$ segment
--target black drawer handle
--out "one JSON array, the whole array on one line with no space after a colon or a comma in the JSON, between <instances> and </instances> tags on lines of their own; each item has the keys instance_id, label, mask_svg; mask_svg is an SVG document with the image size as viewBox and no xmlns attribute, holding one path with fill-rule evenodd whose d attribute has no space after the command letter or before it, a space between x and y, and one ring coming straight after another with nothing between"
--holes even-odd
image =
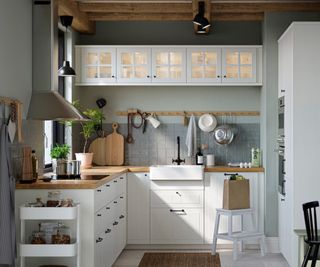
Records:
<instances>
[{"instance_id":1,"label":"black drawer handle","mask_svg":"<svg viewBox=\"0 0 320 267\"><path fill-rule=\"evenodd\" d=\"M96 243L102 242L103 240L103 238L99 237L100 238L96 239Z\"/></svg>"},{"instance_id":2,"label":"black drawer handle","mask_svg":"<svg viewBox=\"0 0 320 267\"><path fill-rule=\"evenodd\" d=\"M119 202L115 201L112 203L116 204Z\"/></svg>"},{"instance_id":3,"label":"black drawer handle","mask_svg":"<svg viewBox=\"0 0 320 267\"><path fill-rule=\"evenodd\" d=\"M113 226L118 225L120 223L116 221L113 223Z\"/></svg>"},{"instance_id":4,"label":"black drawer handle","mask_svg":"<svg viewBox=\"0 0 320 267\"><path fill-rule=\"evenodd\" d=\"M111 229L106 229L105 234L106 232L106 234L111 232Z\"/></svg>"},{"instance_id":5,"label":"black drawer handle","mask_svg":"<svg viewBox=\"0 0 320 267\"><path fill-rule=\"evenodd\" d=\"M181 194L178 192L176 192L177 195L181 197Z\"/></svg>"},{"instance_id":6,"label":"black drawer handle","mask_svg":"<svg viewBox=\"0 0 320 267\"><path fill-rule=\"evenodd\" d=\"M101 192L103 190L99 189L98 188L97 192Z\"/></svg>"},{"instance_id":7,"label":"black drawer handle","mask_svg":"<svg viewBox=\"0 0 320 267\"><path fill-rule=\"evenodd\" d=\"M106 187L110 187L110 184L107 184Z\"/></svg>"},{"instance_id":8,"label":"black drawer handle","mask_svg":"<svg viewBox=\"0 0 320 267\"><path fill-rule=\"evenodd\" d=\"M183 209L170 209L170 212L183 212L184 214L185 210Z\"/></svg>"},{"instance_id":9,"label":"black drawer handle","mask_svg":"<svg viewBox=\"0 0 320 267\"><path fill-rule=\"evenodd\" d=\"M121 219L122 219L126 216L122 215L118 218Z\"/></svg>"},{"instance_id":10,"label":"black drawer handle","mask_svg":"<svg viewBox=\"0 0 320 267\"><path fill-rule=\"evenodd\" d=\"M101 217L103 215L101 214L97 214L98 217Z\"/></svg>"},{"instance_id":11,"label":"black drawer handle","mask_svg":"<svg viewBox=\"0 0 320 267\"><path fill-rule=\"evenodd\" d=\"M110 207L106 207L106 210L110 210Z\"/></svg>"},{"instance_id":12,"label":"black drawer handle","mask_svg":"<svg viewBox=\"0 0 320 267\"><path fill-rule=\"evenodd\" d=\"M115 180L112 182L116 183L119 181Z\"/></svg>"},{"instance_id":13,"label":"black drawer handle","mask_svg":"<svg viewBox=\"0 0 320 267\"><path fill-rule=\"evenodd\" d=\"M120 177L120 179L124 179L124 177Z\"/></svg>"},{"instance_id":14,"label":"black drawer handle","mask_svg":"<svg viewBox=\"0 0 320 267\"><path fill-rule=\"evenodd\" d=\"M224 173L225 177L226 176L238 175L238 173Z\"/></svg>"},{"instance_id":15,"label":"black drawer handle","mask_svg":"<svg viewBox=\"0 0 320 267\"><path fill-rule=\"evenodd\" d=\"M120 199L123 199L125 197L121 196Z\"/></svg>"}]
</instances>

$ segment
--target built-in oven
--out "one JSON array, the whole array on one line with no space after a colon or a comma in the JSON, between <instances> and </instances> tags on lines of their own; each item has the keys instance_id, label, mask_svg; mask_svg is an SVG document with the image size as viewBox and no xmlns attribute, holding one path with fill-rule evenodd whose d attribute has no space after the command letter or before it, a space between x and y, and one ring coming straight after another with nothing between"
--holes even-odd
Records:
<instances>
[{"instance_id":1,"label":"built-in oven","mask_svg":"<svg viewBox=\"0 0 320 267\"><path fill-rule=\"evenodd\" d=\"M284 116L285 104L285 100L284 96L278 99L278 136L277 141L278 147L276 151L277 151L278 155L278 190L280 194L285 195L285 145L284 124Z\"/></svg>"}]
</instances>

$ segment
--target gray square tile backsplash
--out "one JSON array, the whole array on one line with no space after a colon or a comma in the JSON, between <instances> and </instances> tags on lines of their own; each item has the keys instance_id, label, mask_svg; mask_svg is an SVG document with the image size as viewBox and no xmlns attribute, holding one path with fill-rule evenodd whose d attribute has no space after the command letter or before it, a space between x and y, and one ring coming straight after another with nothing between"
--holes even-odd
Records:
<instances>
[{"instance_id":1,"label":"gray square tile backsplash","mask_svg":"<svg viewBox=\"0 0 320 267\"><path fill-rule=\"evenodd\" d=\"M185 158L187 163L194 163L194 159L188 158L187 155L187 148L185 144L187 129L187 127L180 124L161 124L156 130L149 124L144 134L142 134L142 129L133 129L134 144L125 143L125 165L139 165L170 164L172 163L172 159L177 157L177 150L176 137L180 135L181 147L181 158ZM208 133L202 132L198 127L197 134L198 145L207 144L209 148L202 151L203 155L214 154L216 165L223 165L229 162L249 162L251 153L250 152L252 147L260 147L260 127L259 123L242 123L237 125L239 129L239 133L231 144L227 145L220 145L215 142L212 133ZM118 130L125 138L127 134L127 124L120 124ZM108 134L112 132L111 124L105 124L104 128Z\"/></svg>"}]
</instances>

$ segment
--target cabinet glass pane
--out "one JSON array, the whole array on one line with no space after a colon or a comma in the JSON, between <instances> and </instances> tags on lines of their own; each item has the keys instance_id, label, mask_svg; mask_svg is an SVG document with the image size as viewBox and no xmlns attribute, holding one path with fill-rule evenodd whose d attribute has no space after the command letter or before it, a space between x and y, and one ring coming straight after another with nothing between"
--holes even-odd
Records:
<instances>
[{"instance_id":1,"label":"cabinet glass pane","mask_svg":"<svg viewBox=\"0 0 320 267\"><path fill-rule=\"evenodd\" d=\"M145 53L139 52L135 52L135 64L138 65L143 65L147 64L147 54Z\"/></svg>"},{"instance_id":2,"label":"cabinet glass pane","mask_svg":"<svg viewBox=\"0 0 320 267\"><path fill-rule=\"evenodd\" d=\"M124 78L133 78L133 67L129 66L123 66L121 70L121 77Z\"/></svg>"},{"instance_id":3,"label":"cabinet glass pane","mask_svg":"<svg viewBox=\"0 0 320 267\"><path fill-rule=\"evenodd\" d=\"M86 70L86 78L92 79L94 78L98 78L98 67L87 67Z\"/></svg>"},{"instance_id":4,"label":"cabinet glass pane","mask_svg":"<svg viewBox=\"0 0 320 267\"><path fill-rule=\"evenodd\" d=\"M170 64L173 65L181 65L182 63L182 54L179 52L170 52Z\"/></svg>"},{"instance_id":5,"label":"cabinet glass pane","mask_svg":"<svg viewBox=\"0 0 320 267\"><path fill-rule=\"evenodd\" d=\"M193 65L198 65L203 64L203 56L202 52L192 52L191 56L192 64Z\"/></svg>"},{"instance_id":6,"label":"cabinet glass pane","mask_svg":"<svg viewBox=\"0 0 320 267\"><path fill-rule=\"evenodd\" d=\"M252 70L252 66L240 66L240 78L252 78L253 76Z\"/></svg>"},{"instance_id":7,"label":"cabinet glass pane","mask_svg":"<svg viewBox=\"0 0 320 267\"><path fill-rule=\"evenodd\" d=\"M204 77L207 78L216 78L217 74L216 73L216 67L214 66L207 66L205 69L204 73Z\"/></svg>"},{"instance_id":8,"label":"cabinet glass pane","mask_svg":"<svg viewBox=\"0 0 320 267\"><path fill-rule=\"evenodd\" d=\"M208 65L216 65L217 63L217 53L213 52L205 52L205 64Z\"/></svg>"},{"instance_id":9,"label":"cabinet glass pane","mask_svg":"<svg viewBox=\"0 0 320 267\"><path fill-rule=\"evenodd\" d=\"M252 62L252 53L248 52L241 52L240 55L240 64L250 64L251 66Z\"/></svg>"},{"instance_id":10,"label":"cabinet glass pane","mask_svg":"<svg viewBox=\"0 0 320 267\"><path fill-rule=\"evenodd\" d=\"M107 67L100 67L100 78L111 78L111 67L109 66Z\"/></svg>"},{"instance_id":11,"label":"cabinet glass pane","mask_svg":"<svg viewBox=\"0 0 320 267\"><path fill-rule=\"evenodd\" d=\"M204 68L203 66L193 66L192 69L192 78L203 78L203 74Z\"/></svg>"},{"instance_id":12,"label":"cabinet glass pane","mask_svg":"<svg viewBox=\"0 0 320 267\"><path fill-rule=\"evenodd\" d=\"M86 64L89 65L98 64L98 53L90 52L88 54L87 52L86 59Z\"/></svg>"},{"instance_id":13,"label":"cabinet glass pane","mask_svg":"<svg viewBox=\"0 0 320 267\"><path fill-rule=\"evenodd\" d=\"M182 68L179 66L174 66L170 68L170 78L175 79L180 79L182 75Z\"/></svg>"},{"instance_id":14,"label":"cabinet glass pane","mask_svg":"<svg viewBox=\"0 0 320 267\"><path fill-rule=\"evenodd\" d=\"M121 53L121 64L124 65L132 65L133 63L133 55L130 53Z\"/></svg>"},{"instance_id":15,"label":"cabinet glass pane","mask_svg":"<svg viewBox=\"0 0 320 267\"><path fill-rule=\"evenodd\" d=\"M135 69L135 78L146 78L147 76L147 68L144 66L136 66Z\"/></svg>"},{"instance_id":16,"label":"cabinet glass pane","mask_svg":"<svg viewBox=\"0 0 320 267\"><path fill-rule=\"evenodd\" d=\"M111 65L111 53L106 52L102 52L101 54L100 52L100 64Z\"/></svg>"},{"instance_id":17,"label":"cabinet glass pane","mask_svg":"<svg viewBox=\"0 0 320 267\"><path fill-rule=\"evenodd\" d=\"M166 52L159 52L158 54L157 52L156 59L156 64L159 65L164 65L169 63L168 56L169 54Z\"/></svg>"},{"instance_id":18,"label":"cabinet glass pane","mask_svg":"<svg viewBox=\"0 0 320 267\"><path fill-rule=\"evenodd\" d=\"M227 79L228 78L236 78L234 79L238 78L238 66L227 66L226 69L227 74L226 72Z\"/></svg>"},{"instance_id":19,"label":"cabinet glass pane","mask_svg":"<svg viewBox=\"0 0 320 267\"><path fill-rule=\"evenodd\" d=\"M168 78L169 78L169 67L165 66L157 66L156 69L156 74L157 78L163 78L161 79Z\"/></svg>"},{"instance_id":20,"label":"cabinet glass pane","mask_svg":"<svg viewBox=\"0 0 320 267\"><path fill-rule=\"evenodd\" d=\"M227 64L238 64L238 62L239 52L227 52L226 55L226 60Z\"/></svg>"}]
</instances>

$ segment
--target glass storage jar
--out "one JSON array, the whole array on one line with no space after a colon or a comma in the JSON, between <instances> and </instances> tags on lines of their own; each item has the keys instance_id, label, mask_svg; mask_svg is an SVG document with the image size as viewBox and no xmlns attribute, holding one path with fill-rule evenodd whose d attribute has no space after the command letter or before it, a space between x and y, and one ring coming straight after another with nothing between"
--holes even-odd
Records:
<instances>
[{"instance_id":1,"label":"glass storage jar","mask_svg":"<svg viewBox=\"0 0 320 267\"><path fill-rule=\"evenodd\" d=\"M31 239L31 242L29 243L34 244L46 244L45 238L44 237L44 233L41 231L33 231Z\"/></svg>"},{"instance_id":2,"label":"glass storage jar","mask_svg":"<svg viewBox=\"0 0 320 267\"><path fill-rule=\"evenodd\" d=\"M52 244L69 244L71 243L71 239L70 228L64 225L60 224L58 224L58 226L53 229L52 240Z\"/></svg>"},{"instance_id":3,"label":"glass storage jar","mask_svg":"<svg viewBox=\"0 0 320 267\"><path fill-rule=\"evenodd\" d=\"M50 191L48 192L47 207L58 207L60 205L61 197L61 192L59 191Z\"/></svg>"}]
</instances>

